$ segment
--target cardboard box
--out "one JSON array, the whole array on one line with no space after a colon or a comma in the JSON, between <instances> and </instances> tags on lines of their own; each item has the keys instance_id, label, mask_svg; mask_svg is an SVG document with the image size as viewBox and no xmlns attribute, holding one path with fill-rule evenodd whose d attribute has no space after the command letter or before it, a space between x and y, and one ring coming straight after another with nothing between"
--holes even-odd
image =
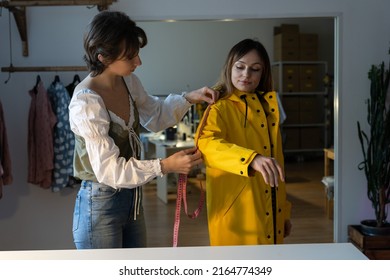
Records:
<instances>
[{"instance_id":1,"label":"cardboard box","mask_svg":"<svg viewBox=\"0 0 390 280\"><path fill-rule=\"evenodd\" d=\"M299 48L277 48L279 49L274 49L274 61L299 61L300 59L300 57Z\"/></svg>"},{"instance_id":2,"label":"cardboard box","mask_svg":"<svg viewBox=\"0 0 390 280\"><path fill-rule=\"evenodd\" d=\"M300 123L303 124L316 124L323 123L325 118L324 113L324 97L322 96L302 96L300 99Z\"/></svg>"},{"instance_id":3,"label":"cardboard box","mask_svg":"<svg viewBox=\"0 0 390 280\"><path fill-rule=\"evenodd\" d=\"M282 32L275 35L274 36L274 61L295 61L299 60L299 33L295 32L282 31Z\"/></svg>"},{"instance_id":4,"label":"cardboard box","mask_svg":"<svg viewBox=\"0 0 390 280\"><path fill-rule=\"evenodd\" d=\"M286 95L281 98L283 108L286 113L289 112L295 112L293 111L299 112L300 110L300 97L298 96L286 96Z\"/></svg>"},{"instance_id":5,"label":"cardboard box","mask_svg":"<svg viewBox=\"0 0 390 280\"><path fill-rule=\"evenodd\" d=\"M300 88L299 91L302 92L317 92L320 90L319 87L318 83L316 80L306 79L301 79L299 83Z\"/></svg>"},{"instance_id":6,"label":"cardboard box","mask_svg":"<svg viewBox=\"0 0 390 280\"><path fill-rule=\"evenodd\" d=\"M300 48L299 51L299 60L302 61L317 61L318 59L318 49L316 48Z\"/></svg>"},{"instance_id":7,"label":"cardboard box","mask_svg":"<svg viewBox=\"0 0 390 280\"><path fill-rule=\"evenodd\" d=\"M283 124L287 125L292 124L300 124L300 112L298 111L285 111L286 114L286 118Z\"/></svg>"},{"instance_id":8,"label":"cardboard box","mask_svg":"<svg viewBox=\"0 0 390 280\"><path fill-rule=\"evenodd\" d=\"M301 96L300 98L300 102L299 107L301 111L323 111L324 109L324 97L322 96Z\"/></svg>"},{"instance_id":9,"label":"cardboard box","mask_svg":"<svg viewBox=\"0 0 390 280\"><path fill-rule=\"evenodd\" d=\"M312 33L300 33L299 36L299 40L300 48L304 49L307 48L314 49L318 49L318 34Z\"/></svg>"},{"instance_id":10,"label":"cardboard box","mask_svg":"<svg viewBox=\"0 0 390 280\"><path fill-rule=\"evenodd\" d=\"M292 65L284 64L282 67L282 80L280 80L280 67L278 66L273 66L272 69L272 73L274 82L274 86L275 90L281 91L284 92L296 92L300 90L299 81L300 81L299 74L299 66L297 65ZM279 83L282 82L282 85Z\"/></svg>"},{"instance_id":11,"label":"cardboard box","mask_svg":"<svg viewBox=\"0 0 390 280\"><path fill-rule=\"evenodd\" d=\"M300 91L300 81L296 79L291 80L285 79L281 82L284 84L280 85L278 81L279 80L276 80L274 86L275 90L281 92L285 93L298 92Z\"/></svg>"},{"instance_id":12,"label":"cardboard box","mask_svg":"<svg viewBox=\"0 0 390 280\"><path fill-rule=\"evenodd\" d=\"M272 73L274 80L280 80L280 74L283 81L287 81L298 80L300 79L300 70L299 65L287 64L283 64L282 68L277 65L272 67ZM282 73L280 73L280 69L282 69Z\"/></svg>"},{"instance_id":13,"label":"cardboard box","mask_svg":"<svg viewBox=\"0 0 390 280\"><path fill-rule=\"evenodd\" d=\"M299 149L300 147L300 129L298 128L292 128L284 127L282 131L282 138L284 139L283 146L284 150L292 150Z\"/></svg>"},{"instance_id":14,"label":"cardboard box","mask_svg":"<svg viewBox=\"0 0 390 280\"><path fill-rule=\"evenodd\" d=\"M302 124L316 124L323 123L323 112L318 110L316 111L305 111L301 110L299 113L299 122Z\"/></svg>"},{"instance_id":15,"label":"cardboard box","mask_svg":"<svg viewBox=\"0 0 390 280\"><path fill-rule=\"evenodd\" d=\"M299 33L299 25L297 24L282 24L279 26L274 27L274 35L276 35L282 33Z\"/></svg>"},{"instance_id":16,"label":"cardboard box","mask_svg":"<svg viewBox=\"0 0 390 280\"><path fill-rule=\"evenodd\" d=\"M286 114L286 119L284 123L285 124L300 124L300 97L298 96L290 96L284 95L282 98L282 105L284 110Z\"/></svg>"},{"instance_id":17,"label":"cardboard box","mask_svg":"<svg viewBox=\"0 0 390 280\"><path fill-rule=\"evenodd\" d=\"M299 44L299 34L295 33L281 33L274 36L274 49L299 49L300 45Z\"/></svg>"},{"instance_id":18,"label":"cardboard box","mask_svg":"<svg viewBox=\"0 0 390 280\"><path fill-rule=\"evenodd\" d=\"M301 79L307 79L318 80L319 78L319 67L318 65L310 64L303 64L299 66L299 75Z\"/></svg>"},{"instance_id":19,"label":"cardboard box","mask_svg":"<svg viewBox=\"0 0 390 280\"><path fill-rule=\"evenodd\" d=\"M324 131L322 127L302 127L300 130L301 149L320 149L324 148Z\"/></svg>"}]
</instances>

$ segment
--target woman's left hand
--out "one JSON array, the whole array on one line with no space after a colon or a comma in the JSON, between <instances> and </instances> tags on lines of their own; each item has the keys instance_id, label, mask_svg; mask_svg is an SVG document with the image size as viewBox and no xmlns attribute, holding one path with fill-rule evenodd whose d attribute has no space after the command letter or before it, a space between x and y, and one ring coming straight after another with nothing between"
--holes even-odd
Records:
<instances>
[{"instance_id":1,"label":"woman's left hand","mask_svg":"<svg viewBox=\"0 0 390 280\"><path fill-rule=\"evenodd\" d=\"M251 167L256 171L261 173L263 177L266 184L271 186L272 187L277 187L278 185L278 180L279 178L282 182L286 181L284 179L284 172L281 166L277 161L277 160L271 157L267 157L257 154L250 164Z\"/></svg>"},{"instance_id":2,"label":"woman's left hand","mask_svg":"<svg viewBox=\"0 0 390 280\"><path fill-rule=\"evenodd\" d=\"M284 224L284 237L286 237L290 235L291 231L292 225L290 220L286 220Z\"/></svg>"},{"instance_id":3,"label":"woman's left hand","mask_svg":"<svg viewBox=\"0 0 390 280\"><path fill-rule=\"evenodd\" d=\"M219 96L219 92L208 87L204 87L187 93L184 96L187 100L189 102L192 104L206 102L210 104L214 103L218 100Z\"/></svg>"}]
</instances>

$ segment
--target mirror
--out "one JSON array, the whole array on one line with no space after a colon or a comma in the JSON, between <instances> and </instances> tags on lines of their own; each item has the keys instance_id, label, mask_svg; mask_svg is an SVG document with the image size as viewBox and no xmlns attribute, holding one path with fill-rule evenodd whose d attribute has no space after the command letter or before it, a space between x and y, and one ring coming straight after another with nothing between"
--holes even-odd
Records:
<instances>
[{"instance_id":1,"label":"mirror","mask_svg":"<svg viewBox=\"0 0 390 280\"><path fill-rule=\"evenodd\" d=\"M274 56L274 27L284 24L298 24L300 33L318 33L318 60L327 62L327 71L330 75L334 75L334 47L335 43L334 24L334 18L328 18L298 18L227 20L211 21L171 21L137 22L148 34L149 44L139 52L143 65L136 70L135 74L139 76L144 86L149 93L164 96L172 92L178 92L196 89L206 85L213 85L218 77L228 52L233 45L244 38L255 38L262 42L266 48L272 63ZM286 174L288 186L288 195L293 204L293 225L295 223L291 236L285 239L285 243L318 243L333 242L333 220L324 213L327 200L321 180L324 175L323 157L324 153L322 147L313 153L306 151L286 154ZM183 234L180 239L191 238L191 232L196 233L197 238L188 240L188 245L205 245L203 238L207 236L207 229L203 225L207 222L207 218L202 217L202 222L197 223L182 221L182 227ZM328 147L333 144L333 117L332 113L333 91L330 87L328 94L329 110L327 118L330 124L327 130ZM314 141L312 134L306 134L300 138L304 137L310 142ZM159 223L150 216L149 224ZM287 118L293 119L293 115L287 114ZM159 246L157 241L150 246ZM151 241L159 240L156 235ZM171 228L167 228L167 234L170 234Z\"/></svg>"},{"instance_id":2,"label":"mirror","mask_svg":"<svg viewBox=\"0 0 390 280\"><path fill-rule=\"evenodd\" d=\"M160 95L194 89L207 85L213 85L218 77L228 51L236 42L247 37L257 38L266 46L272 62L274 56L273 45L273 28L283 23L292 24L299 24L301 33L319 33L319 58L328 62L329 72L334 73L335 18L331 17L307 18L249 19L235 20L198 20L170 22L166 21L142 21L137 23L145 29L150 42L140 53L143 64L136 71L147 91L152 94ZM37 73L15 73L8 84L2 86L3 91L2 100L17 107L18 116L6 119L9 123L10 141L14 146L15 182L14 186L5 192L0 204L1 235L5 237L0 243L1 250L23 250L74 249L71 232L72 224L72 215L76 190L71 190L58 194L27 185L24 172L27 168L26 158L25 143L26 135L21 135L20 127L25 127L30 99L25 91L35 83ZM39 65L66 64L68 60L75 59L69 63L83 65L81 35L85 20L96 12L91 10L82 20L78 18L73 22L74 30L72 41L63 37L61 45L66 47L61 54L44 49L47 44L42 44L42 36L30 36L30 50L35 54L27 60L22 60L15 55L15 65ZM30 30L31 34L49 34L52 27L47 25L47 19L40 16L40 9L31 9L31 16L34 20ZM59 73L63 81L72 81L75 73ZM40 73L43 79L50 82L56 73ZM10 61L6 50L2 57L3 65L7 65ZM69 29L68 17L60 24L65 30ZM166 225L170 225L174 215L167 217ZM311 222L310 217L299 217L302 221ZM14 36L13 42L17 49L18 36ZM167 233L172 234L172 227L166 226ZM295 234L305 236L305 230ZM48 16L55 17L55 13L48 13ZM172 240L168 239L166 244L171 245ZM307 242L306 238L295 242ZM56 30L60 35L65 33ZM153 225L152 216L149 222ZM29 215L34 218L25 219ZM329 219L328 224L334 223ZM46 230L50 224L50 231ZM320 199L324 198L322 192ZM84 74L79 73L81 78Z\"/></svg>"}]
</instances>

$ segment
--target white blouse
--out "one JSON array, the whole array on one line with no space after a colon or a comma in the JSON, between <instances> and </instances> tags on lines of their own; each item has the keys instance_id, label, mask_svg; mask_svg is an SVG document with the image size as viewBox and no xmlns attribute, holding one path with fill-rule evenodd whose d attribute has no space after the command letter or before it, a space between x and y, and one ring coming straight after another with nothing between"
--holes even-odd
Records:
<instances>
[{"instance_id":1,"label":"white blouse","mask_svg":"<svg viewBox=\"0 0 390 280\"><path fill-rule=\"evenodd\" d=\"M69 106L69 113L71 130L76 134L84 138L87 151L92 168L99 183L105 184L115 188L134 188L150 181L157 176L162 176L161 167L159 160L139 160L135 158L130 158L127 162L124 157L119 157L119 150L112 139L108 134L110 126L110 121L117 119L116 122L124 124L123 120L118 120L118 118L112 118L113 114L108 112L102 98L94 91L86 88L74 93ZM181 120L191 105L185 98L177 94L170 94L164 99L148 95L144 89L139 79L135 74L132 74L124 78L127 87L137 107L139 114L141 125L150 131L157 132L167 128L176 124ZM127 127L131 128L134 121L134 108L131 108L130 118Z\"/></svg>"}]
</instances>

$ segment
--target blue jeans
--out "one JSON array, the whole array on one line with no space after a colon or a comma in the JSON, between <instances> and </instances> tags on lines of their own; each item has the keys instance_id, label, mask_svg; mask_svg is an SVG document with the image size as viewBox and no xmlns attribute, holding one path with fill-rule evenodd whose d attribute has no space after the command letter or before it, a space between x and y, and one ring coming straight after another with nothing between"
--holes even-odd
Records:
<instances>
[{"instance_id":1,"label":"blue jeans","mask_svg":"<svg viewBox=\"0 0 390 280\"><path fill-rule=\"evenodd\" d=\"M109 186L89 181L82 181L81 186L76 198L73 219L73 238L77 249L114 248L127 248L146 247L146 229L142 205L142 188L134 189L115 189ZM134 215L134 210L137 193L140 197L139 215Z\"/></svg>"}]
</instances>

